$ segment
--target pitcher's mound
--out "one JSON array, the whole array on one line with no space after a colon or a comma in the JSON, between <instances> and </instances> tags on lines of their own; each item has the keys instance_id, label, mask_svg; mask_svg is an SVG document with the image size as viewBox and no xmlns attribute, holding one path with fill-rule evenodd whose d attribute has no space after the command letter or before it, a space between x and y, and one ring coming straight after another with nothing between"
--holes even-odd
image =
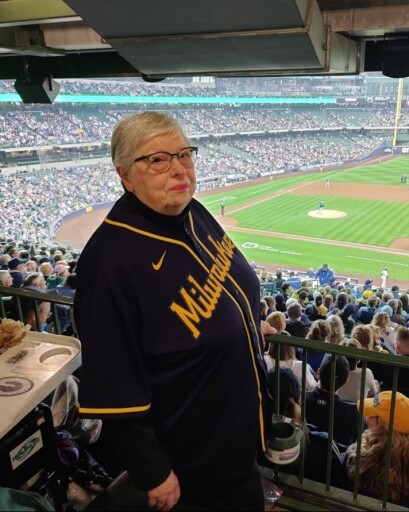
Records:
<instances>
[{"instance_id":1,"label":"pitcher's mound","mask_svg":"<svg viewBox=\"0 0 409 512\"><path fill-rule=\"evenodd\" d=\"M327 219L331 219L340 218L347 216L347 213L343 211L333 210L328 210L324 209L321 213L317 210L313 210L308 212L308 215L312 217Z\"/></svg>"}]
</instances>

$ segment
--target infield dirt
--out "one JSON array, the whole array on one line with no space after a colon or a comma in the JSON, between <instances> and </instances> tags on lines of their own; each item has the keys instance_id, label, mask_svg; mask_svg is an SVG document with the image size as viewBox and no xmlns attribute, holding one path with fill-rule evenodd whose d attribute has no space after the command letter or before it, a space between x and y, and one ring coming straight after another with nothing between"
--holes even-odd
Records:
<instances>
[{"instance_id":1,"label":"infield dirt","mask_svg":"<svg viewBox=\"0 0 409 512\"><path fill-rule=\"evenodd\" d=\"M403 195L401 186L392 186L373 184L330 183L330 188L325 188L325 182L314 183L305 183L286 192L281 190L279 194L286 193L297 195L317 195L325 193L325 197L333 195L339 197L386 199L392 201L409 202L409 188L405 187L408 196ZM105 209L87 213L79 217L72 219L64 224L57 232L56 239L63 244L68 244L78 249L82 248L110 210ZM292 236L279 233L263 232L264 235L275 237L289 237L322 244L329 243L338 243L348 247L367 249L368 245L344 242L338 242L302 236ZM260 231L237 227L235 220L229 216L229 211L226 211L224 216L216 216L218 220L224 227L239 231L245 231L249 233L260 233ZM390 247L391 251L409 255L409 238L401 238L394 241ZM242 209L251 205L275 196L277 194L271 194L243 204L237 209ZM409 281L397 281L396 284L403 288L409 287ZM232 189L248 186L248 182L232 185ZM266 270L275 271L277 267L270 264L265 264ZM349 276L364 280L367 276L349 274ZM371 250L385 251L385 248L371 246ZM199 194L204 196L216 192L212 190ZM293 270L304 270L306 269L292 267ZM260 182L265 180L257 180Z\"/></svg>"}]
</instances>

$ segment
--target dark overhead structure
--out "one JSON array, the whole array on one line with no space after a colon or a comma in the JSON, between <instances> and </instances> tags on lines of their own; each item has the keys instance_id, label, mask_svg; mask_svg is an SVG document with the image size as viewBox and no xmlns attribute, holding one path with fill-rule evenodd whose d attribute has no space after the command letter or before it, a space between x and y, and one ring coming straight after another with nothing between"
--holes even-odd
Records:
<instances>
[{"instance_id":1,"label":"dark overhead structure","mask_svg":"<svg viewBox=\"0 0 409 512\"><path fill-rule=\"evenodd\" d=\"M409 76L409 41L406 45L394 46L388 46L383 49L383 54L382 71L384 75L394 78L403 78Z\"/></svg>"},{"instance_id":2,"label":"dark overhead structure","mask_svg":"<svg viewBox=\"0 0 409 512\"><path fill-rule=\"evenodd\" d=\"M14 88L21 98L24 103L53 103L60 90L60 84L54 80L49 76L45 77L42 76L38 77L32 77L28 80L18 78L14 84Z\"/></svg>"},{"instance_id":3,"label":"dark overhead structure","mask_svg":"<svg viewBox=\"0 0 409 512\"><path fill-rule=\"evenodd\" d=\"M219 76L268 76L357 74L364 71L380 71L392 77L409 76L407 53L409 46L409 0L251 0L134 0L0 0L0 79L14 79L19 90L35 89L47 101L52 101L57 87L54 81L63 78L125 77L140 76L149 81L157 81L170 76L214 75Z\"/></svg>"},{"instance_id":4,"label":"dark overhead structure","mask_svg":"<svg viewBox=\"0 0 409 512\"><path fill-rule=\"evenodd\" d=\"M180 0L176 3L160 0L139 0L133 3L126 0L116 0L114 12L110 3L99 0L65 0L77 12L127 61L136 69L148 77L161 77L183 75L220 75L227 76L289 74L340 73L344 74L359 73L358 47L355 41L332 31L326 27L317 0L255 0L251 2L234 0L208 0L204 1Z\"/></svg>"}]
</instances>

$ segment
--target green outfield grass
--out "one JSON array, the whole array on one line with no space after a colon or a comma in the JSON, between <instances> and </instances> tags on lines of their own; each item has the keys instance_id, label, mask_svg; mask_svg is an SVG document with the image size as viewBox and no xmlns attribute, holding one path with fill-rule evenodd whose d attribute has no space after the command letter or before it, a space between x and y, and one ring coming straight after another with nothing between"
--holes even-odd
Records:
<instances>
[{"instance_id":1,"label":"green outfield grass","mask_svg":"<svg viewBox=\"0 0 409 512\"><path fill-rule=\"evenodd\" d=\"M213 213L219 213L220 203L224 202L228 214L236 220L238 226L252 229L379 246L384 247L384 252L343 247L267 236L241 233L232 230L228 233L249 259L284 267L319 267L324 260L339 274L354 274L378 277L382 268L387 267L391 278L409 281L409 257L390 253L387 248L395 239L409 237L409 203L386 200L342 198L331 196L326 197L324 187L322 195L294 195L283 192L304 183L320 181L324 183L326 175L330 176L331 183L338 182L396 185L402 187L402 197L409 192L409 185L400 185L400 176L405 173L409 175L409 158L399 157L384 163L361 166L349 169L310 174L298 174L238 189L225 188L220 192L200 198L201 202ZM348 216L338 219L320 219L309 217L308 212L317 208L321 199L325 200L326 208L345 211ZM271 193L277 193L277 197L240 209L245 203L264 198Z\"/></svg>"}]
</instances>

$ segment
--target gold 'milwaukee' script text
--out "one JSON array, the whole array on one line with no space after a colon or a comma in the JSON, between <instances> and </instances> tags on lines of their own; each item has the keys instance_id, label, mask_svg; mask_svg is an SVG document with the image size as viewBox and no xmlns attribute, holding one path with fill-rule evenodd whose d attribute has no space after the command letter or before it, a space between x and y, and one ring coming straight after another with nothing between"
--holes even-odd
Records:
<instances>
[{"instance_id":1,"label":"gold 'milwaukee' script text","mask_svg":"<svg viewBox=\"0 0 409 512\"><path fill-rule=\"evenodd\" d=\"M216 254L215 261L211 268L208 276L202 286L190 273L187 279L191 286L182 287L179 291L180 295L183 300L183 305L178 304L175 300L171 303L170 308L182 321L192 334L195 339L198 339L201 333L199 329L199 324L202 319L207 319L211 318L219 300L222 290L222 284L225 280L231 266L231 262L235 246L228 236L224 235L222 242L216 242L210 235L208 239L216 249Z\"/></svg>"}]
</instances>

